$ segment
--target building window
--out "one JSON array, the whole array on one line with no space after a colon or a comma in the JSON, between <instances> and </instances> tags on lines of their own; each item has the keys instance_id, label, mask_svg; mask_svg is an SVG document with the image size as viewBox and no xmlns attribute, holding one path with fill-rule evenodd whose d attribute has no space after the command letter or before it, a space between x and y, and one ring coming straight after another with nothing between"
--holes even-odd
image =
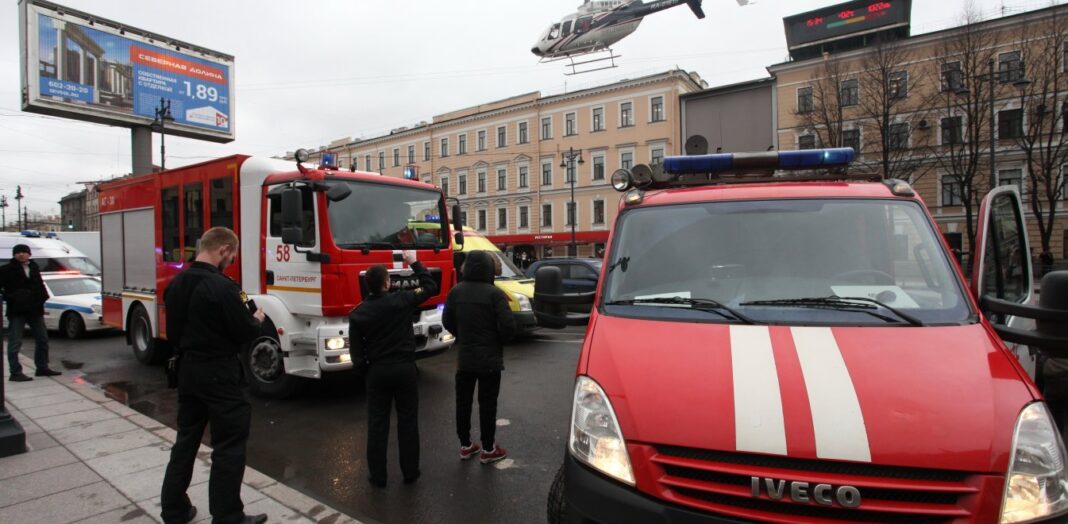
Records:
<instances>
[{"instance_id":1,"label":"building window","mask_svg":"<svg viewBox=\"0 0 1068 524\"><path fill-rule=\"evenodd\" d=\"M1013 109L998 112L998 139L1013 139L1023 137L1023 114L1021 109Z\"/></svg>"},{"instance_id":2,"label":"building window","mask_svg":"<svg viewBox=\"0 0 1068 524\"><path fill-rule=\"evenodd\" d=\"M440 153L439 158L444 158L448 157L449 148L448 143L448 138L440 138Z\"/></svg>"},{"instance_id":3,"label":"building window","mask_svg":"<svg viewBox=\"0 0 1068 524\"><path fill-rule=\"evenodd\" d=\"M519 222L518 228L522 229L527 229L529 226L529 210L528 206L521 206L518 208Z\"/></svg>"},{"instance_id":4,"label":"building window","mask_svg":"<svg viewBox=\"0 0 1068 524\"><path fill-rule=\"evenodd\" d=\"M1017 187L1019 194L1024 195L1023 179L1022 174L1022 169L1004 169L998 171L998 186L1006 186L1013 185Z\"/></svg>"},{"instance_id":5,"label":"building window","mask_svg":"<svg viewBox=\"0 0 1068 524\"><path fill-rule=\"evenodd\" d=\"M497 191L506 191L507 179L507 172L506 168L497 168Z\"/></svg>"},{"instance_id":6,"label":"building window","mask_svg":"<svg viewBox=\"0 0 1068 524\"><path fill-rule=\"evenodd\" d=\"M477 211L478 222L477 225L478 230L482 231L486 231L487 214L487 210L481 209Z\"/></svg>"},{"instance_id":7,"label":"building window","mask_svg":"<svg viewBox=\"0 0 1068 524\"><path fill-rule=\"evenodd\" d=\"M458 138L458 154L463 155L467 153L467 134L461 134Z\"/></svg>"},{"instance_id":8,"label":"building window","mask_svg":"<svg viewBox=\"0 0 1068 524\"><path fill-rule=\"evenodd\" d=\"M942 91L947 92L956 92L961 91L964 87L963 76L961 62L955 61L942 64Z\"/></svg>"},{"instance_id":9,"label":"building window","mask_svg":"<svg viewBox=\"0 0 1068 524\"><path fill-rule=\"evenodd\" d=\"M486 193L486 171L478 171L477 174L477 193Z\"/></svg>"},{"instance_id":10,"label":"building window","mask_svg":"<svg viewBox=\"0 0 1068 524\"><path fill-rule=\"evenodd\" d=\"M486 151L486 130L480 130L477 134L477 151Z\"/></svg>"},{"instance_id":11,"label":"building window","mask_svg":"<svg viewBox=\"0 0 1068 524\"><path fill-rule=\"evenodd\" d=\"M541 119L541 140L547 140L552 139L552 121L551 117L545 117Z\"/></svg>"},{"instance_id":12,"label":"building window","mask_svg":"<svg viewBox=\"0 0 1068 524\"><path fill-rule=\"evenodd\" d=\"M602 131L605 129L604 122L604 107L599 107L592 110L592 131L596 132L598 131Z\"/></svg>"},{"instance_id":13,"label":"building window","mask_svg":"<svg viewBox=\"0 0 1068 524\"><path fill-rule=\"evenodd\" d=\"M909 141L910 127L908 123L896 123L889 126L889 148L892 150L901 150L909 148Z\"/></svg>"},{"instance_id":14,"label":"building window","mask_svg":"<svg viewBox=\"0 0 1068 524\"><path fill-rule=\"evenodd\" d=\"M815 149L815 135L803 135L798 138L798 149L804 150L809 149Z\"/></svg>"},{"instance_id":15,"label":"building window","mask_svg":"<svg viewBox=\"0 0 1068 524\"><path fill-rule=\"evenodd\" d=\"M459 175L458 178L458 195L467 195L467 175Z\"/></svg>"},{"instance_id":16,"label":"building window","mask_svg":"<svg viewBox=\"0 0 1068 524\"><path fill-rule=\"evenodd\" d=\"M543 227L552 227L552 204L542 204L542 218L541 222Z\"/></svg>"},{"instance_id":17,"label":"building window","mask_svg":"<svg viewBox=\"0 0 1068 524\"><path fill-rule=\"evenodd\" d=\"M604 156L594 156L592 164L593 170L592 179L596 181L605 179L605 160Z\"/></svg>"},{"instance_id":18,"label":"building window","mask_svg":"<svg viewBox=\"0 0 1068 524\"><path fill-rule=\"evenodd\" d=\"M664 149L660 147L656 147L651 149L651 165L658 165L663 163L664 153Z\"/></svg>"},{"instance_id":19,"label":"building window","mask_svg":"<svg viewBox=\"0 0 1068 524\"><path fill-rule=\"evenodd\" d=\"M518 125L518 144L525 144L529 142L528 131L528 126L527 122L520 122Z\"/></svg>"},{"instance_id":20,"label":"building window","mask_svg":"<svg viewBox=\"0 0 1068 524\"><path fill-rule=\"evenodd\" d=\"M408 164L415 164L415 146L410 144L407 148L407 158Z\"/></svg>"},{"instance_id":21,"label":"building window","mask_svg":"<svg viewBox=\"0 0 1068 524\"><path fill-rule=\"evenodd\" d=\"M565 136L572 136L577 134L576 125L576 113L567 113L565 116Z\"/></svg>"},{"instance_id":22,"label":"building window","mask_svg":"<svg viewBox=\"0 0 1068 524\"><path fill-rule=\"evenodd\" d=\"M469 224L467 211L461 211L461 224L464 226L468 226Z\"/></svg>"},{"instance_id":23,"label":"building window","mask_svg":"<svg viewBox=\"0 0 1068 524\"><path fill-rule=\"evenodd\" d=\"M665 120L664 109L664 97L660 96L651 98L651 122L659 122Z\"/></svg>"},{"instance_id":24,"label":"building window","mask_svg":"<svg viewBox=\"0 0 1068 524\"><path fill-rule=\"evenodd\" d=\"M804 87L797 90L797 113L807 113L813 110L813 87Z\"/></svg>"},{"instance_id":25,"label":"building window","mask_svg":"<svg viewBox=\"0 0 1068 524\"><path fill-rule=\"evenodd\" d=\"M378 167L379 171L384 170L385 164L385 153L383 152L379 152Z\"/></svg>"},{"instance_id":26,"label":"building window","mask_svg":"<svg viewBox=\"0 0 1068 524\"><path fill-rule=\"evenodd\" d=\"M622 102L620 105L620 127L626 127L633 126L633 104L630 102Z\"/></svg>"},{"instance_id":27,"label":"building window","mask_svg":"<svg viewBox=\"0 0 1068 524\"><path fill-rule=\"evenodd\" d=\"M430 161L431 153L431 145L429 141L425 142L424 143L424 161Z\"/></svg>"},{"instance_id":28,"label":"building window","mask_svg":"<svg viewBox=\"0 0 1068 524\"><path fill-rule=\"evenodd\" d=\"M552 185L552 161L547 161L542 163L541 169L542 175L541 186L548 186Z\"/></svg>"},{"instance_id":29,"label":"building window","mask_svg":"<svg viewBox=\"0 0 1068 524\"><path fill-rule=\"evenodd\" d=\"M600 225L605 223L604 210L604 206L605 202L602 200L594 200L593 203L593 224L596 224Z\"/></svg>"},{"instance_id":30,"label":"building window","mask_svg":"<svg viewBox=\"0 0 1068 524\"><path fill-rule=\"evenodd\" d=\"M372 155L369 154L365 155L365 171L369 171L368 172L372 170L372 163L371 156Z\"/></svg>"},{"instance_id":31,"label":"building window","mask_svg":"<svg viewBox=\"0 0 1068 524\"><path fill-rule=\"evenodd\" d=\"M860 153L861 130L857 129L842 130L842 147L847 147L852 148L855 152Z\"/></svg>"},{"instance_id":32,"label":"building window","mask_svg":"<svg viewBox=\"0 0 1068 524\"><path fill-rule=\"evenodd\" d=\"M843 107L855 106L859 104L859 81L855 79L842 81L841 86L840 100L842 108Z\"/></svg>"},{"instance_id":33,"label":"building window","mask_svg":"<svg viewBox=\"0 0 1068 524\"><path fill-rule=\"evenodd\" d=\"M622 152L620 158L621 169L630 169L633 165L633 152Z\"/></svg>"},{"instance_id":34,"label":"building window","mask_svg":"<svg viewBox=\"0 0 1068 524\"><path fill-rule=\"evenodd\" d=\"M1014 82L1020 80L1024 77L1024 65L1021 58L1021 54L1018 50L1013 52L1003 53L999 54L998 63L999 81L1002 83Z\"/></svg>"},{"instance_id":35,"label":"building window","mask_svg":"<svg viewBox=\"0 0 1068 524\"><path fill-rule=\"evenodd\" d=\"M526 165L518 167L518 188L528 188L528 173L529 169Z\"/></svg>"},{"instance_id":36,"label":"building window","mask_svg":"<svg viewBox=\"0 0 1068 524\"><path fill-rule=\"evenodd\" d=\"M1068 228L1062 232L1062 259L1068 259Z\"/></svg>"},{"instance_id":37,"label":"building window","mask_svg":"<svg viewBox=\"0 0 1068 524\"><path fill-rule=\"evenodd\" d=\"M199 182L183 186L184 200L183 204L184 226L184 234L185 260L192 262L195 258L195 247L203 231L203 221L202 188ZM306 209L313 209L310 203L306 203ZM311 194L306 189L302 194Z\"/></svg>"},{"instance_id":38,"label":"building window","mask_svg":"<svg viewBox=\"0 0 1068 524\"><path fill-rule=\"evenodd\" d=\"M400 165L400 159L399 148L393 148L392 152L393 154L393 167L396 167Z\"/></svg>"},{"instance_id":39,"label":"building window","mask_svg":"<svg viewBox=\"0 0 1068 524\"><path fill-rule=\"evenodd\" d=\"M956 207L962 205L963 188L962 184L950 175L943 175L940 179L942 191L942 206Z\"/></svg>"},{"instance_id":40,"label":"building window","mask_svg":"<svg viewBox=\"0 0 1068 524\"><path fill-rule=\"evenodd\" d=\"M503 230L507 229L507 208L498 208L497 213L497 230Z\"/></svg>"},{"instance_id":41,"label":"building window","mask_svg":"<svg viewBox=\"0 0 1068 524\"><path fill-rule=\"evenodd\" d=\"M577 225L576 217L577 209L577 202L567 202L566 226Z\"/></svg>"},{"instance_id":42,"label":"building window","mask_svg":"<svg viewBox=\"0 0 1068 524\"><path fill-rule=\"evenodd\" d=\"M946 117L941 119L941 135L942 145L954 145L962 143L962 117L957 116L953 117Z\"/></svg>"},{"instance_id":43,"label":"building window","mask_svg":"<svg viewBox=\"0 0 1068 524\"><path fill-rule=\"evenodd\" d=\"M443 195L447 197L449 196L449 181L447 177L442 177L441 180L440 185Z\"/></svg>"},{"instance_id":44,"label":"building window","mask_svg":"<svg viewBox=\"0 0 1068 524\"><path fill-rule=\"evenodd\" d=\"M161 195L162 206L161 211L162 216L163 260L170 262L181 262L180 235L180 203L178 186L163 188ZM272 217L275 215L272 210Z\"/></svg>"},{"instance_id":45,"label":"building window","mask_svg":"<svg viewBox=\"0 0 1068 524\"><path fill-rule=\"evenodd\" d=\"M908 97L908 75L907 71L890 72L889 78L888 93L890 99L903 99Z\"/></svg>"},{"instance_id":46,"label":"building window","mask_svg":"<svg viewBox=\"0 0 1068 524\"><path fill-rule=\"evenodd\" d=\"M497 129L497 147L500 148L507 146L506 137L506 126L499 126Z\"/></svg>"}]
</instances>

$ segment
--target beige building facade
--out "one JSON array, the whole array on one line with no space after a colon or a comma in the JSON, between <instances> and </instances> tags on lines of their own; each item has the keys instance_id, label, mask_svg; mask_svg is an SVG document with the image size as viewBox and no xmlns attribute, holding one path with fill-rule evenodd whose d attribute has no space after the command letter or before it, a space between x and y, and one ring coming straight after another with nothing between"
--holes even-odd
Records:
<instances>
[{"instance_id":1,"label":"beige building facade","mask_svg":"<svg viewBox=\"0 0 1068 524\"><path fill-rule=\"evenodd\" d=\"M885 176L888 165L891 177L908 179L924 200L951 245L967 253L969 246L961 184L945 161L954 147L966 158L969 148L960 146L974 140L977 171L973 217L978 215L978 202L990 188L990 122L994 130L994 184L1020 186L1028 216L1032 254L1036 259L1042 250L1031 202L1036 196L1028 186L1030 165L1020 145L1020 135L1029 133L1036 121L1036 112L1049 111L1044 118L1056 118L1053 144L1068 137L1068 42L1057 44L1057 80L1043 97L1051 102L1040 102L1038 54L1051 52L1043 47L1054 27L1068 27L1068 6L1058 6L903 39L885 47L873 41L862 47L770 66L768 70L776 79L775 116L778 147L782 150L846 146L858 150L858 165ZM1068 193L1062 189L1049 250L1058 262L1068 259ZM890 47L898 60L889 71L887 92L892 94L887 120L869 110L884 94L871 81ZM980 114L985 120L970 133L969 114ZM891 162L882 162L884 143L895 151ZM1067 161L1060 168L1062 185L1068 172ZM880 130L888 131L885 142ZM992 59L994 74L988 72Z\"/></svg>"},{"instance_id":2,"label":"beige building facade","mask_svg":"<svg viewBox=\"0 0 1068 524\"><path fill-rule=\"evenodd\" d=\"M449 197L459 200L467 223L504 249L527 252L539 258L568 255L573 219L578 256L599 256L618 208L619 194L610 187L611 174L618 169L659 162L664 156L680 154L682 145L679 117L679 96L704 88L698 75L677 70L559 95L544 97L535 92L435 116L432 122L395 130L389 135L356 141L338 140L319 151L335 153L341 168L380 173L387 176L415 178L442 188ZM573 178L574 210L570 211Z\"/></svg>"}]
</instances>

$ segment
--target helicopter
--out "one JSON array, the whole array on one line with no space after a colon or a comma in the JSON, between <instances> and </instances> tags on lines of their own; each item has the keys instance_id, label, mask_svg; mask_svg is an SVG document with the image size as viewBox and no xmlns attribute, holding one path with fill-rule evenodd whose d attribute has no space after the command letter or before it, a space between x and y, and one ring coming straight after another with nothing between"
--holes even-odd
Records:
<instances>
[{"instance_id":1,"label":"helicopter","mask_svg":"<svg viewBox=\"0 0 1068 524\"><path fill-rule=\"evenodd\" d=\"M566 74L571 75L616 67L615 59L621 57L612 51L611 46L634 32L645 16L684 4L688 5L698 19L706 18L701 6L703 0L658 0L647 3L641 0L585 0L576 13L572 13L545 30L531 49L532 53L540 58L539 63L569 60L571 72ZM587 55L598 55L592 58L576 62L573 58ZM590 64L595 64L589 68L577 69ZM604 61L611 61L605 66Z\"/></svg>"}]
</instances>

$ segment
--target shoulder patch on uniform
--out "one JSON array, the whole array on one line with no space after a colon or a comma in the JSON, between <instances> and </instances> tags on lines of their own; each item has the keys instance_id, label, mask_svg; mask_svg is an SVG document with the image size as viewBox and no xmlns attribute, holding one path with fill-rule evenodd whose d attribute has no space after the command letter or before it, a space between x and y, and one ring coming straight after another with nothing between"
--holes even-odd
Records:
<instances>
[{"instance_id":1,"label":"shoulder patch on uniform","mask_svg":"<svg viewBox=\"0 0 1068 524\"><path fill-rule=\"evenodd\" d=\"M413 290L414 293L418 294L423 292L423 288L422 287L418 287Z\"/></svg>"},{"instance_id":2,"label":"shoulder patch on uniform","mask_svg":"<svg viewBox=\"0 0 1068 524\"><path fill-rule=\"evenodd\" d=\"M247 303L249 299L248 298L247 294L243 291L244 290L240 291L239 296L241 300L243 303Z\"/></svg>"}]
</instances>

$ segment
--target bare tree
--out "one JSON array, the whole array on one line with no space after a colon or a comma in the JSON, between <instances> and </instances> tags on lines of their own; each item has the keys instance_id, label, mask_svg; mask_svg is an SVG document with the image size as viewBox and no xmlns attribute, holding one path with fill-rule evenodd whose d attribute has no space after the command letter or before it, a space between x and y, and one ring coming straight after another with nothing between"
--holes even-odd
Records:
<instances>
[{"instance_id":1,"label":"bare tree","mask_svg":"<svg viewBox=\"0 0 1068 524\"><path fill-rule=\"evenodd\" d=\"M800 127L810 132L815 136L818 147L841 147L843 125L842 84L845 77L844 67L839 60L825 53L823 64L814 74L809 85L802 89L810 90L804 93L799 93L797 106L795 111Z\"/></svg>"},{"instance_id":2,"label":"bare tree","mask_svg":"<svg viewBox=\"0 0 1068 524\"><path fill-rule=\"evenodd\" d=\"M1051 239L1054 229L1058 202L1065 197L1065 186L1061 178L1062 165L1068 163L1068 129L1059 129L1060 119L1068 119L1068 97L1064 92L1068 85L1065 73L1064 55L1068 38L1068 21L1058 9L1054 9L1041 21L1027 26L1020 35L1021 63L1018 76L1027 80L1015 83L1020 92L1021 107L1026 124L1016 142L1026 159L1028 176L1028 193L1031 210L1038 224L1044 265L1052 263Z\"/></svg>"}]
</instances>

